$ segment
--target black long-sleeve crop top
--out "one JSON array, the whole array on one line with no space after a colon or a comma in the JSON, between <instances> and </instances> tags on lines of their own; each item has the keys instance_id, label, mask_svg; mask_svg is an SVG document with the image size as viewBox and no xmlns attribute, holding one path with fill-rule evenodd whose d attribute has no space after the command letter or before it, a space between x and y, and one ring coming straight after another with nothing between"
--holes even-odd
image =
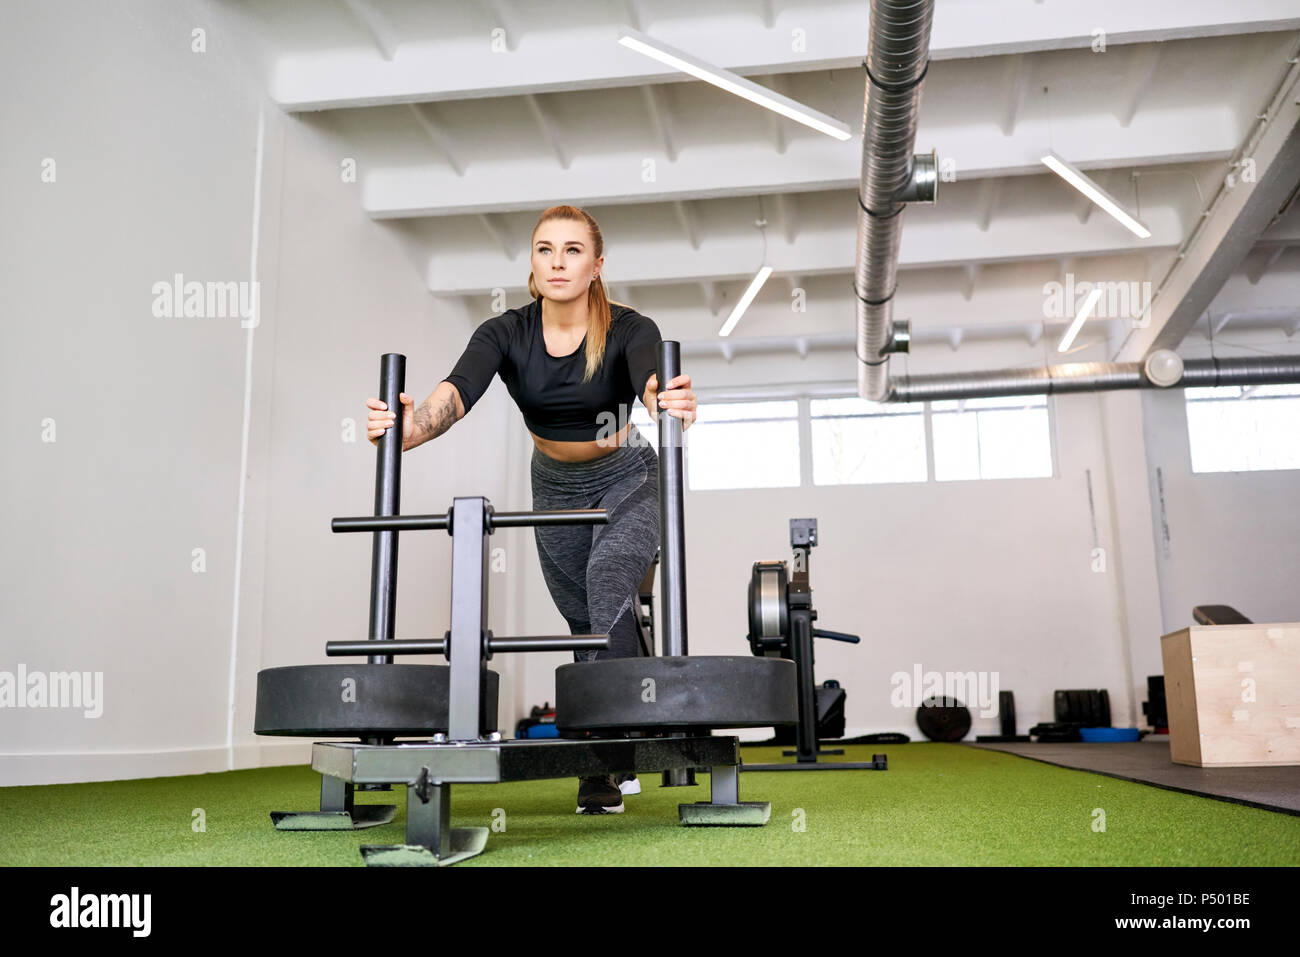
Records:
<instances>
[{"instance_id":1,"label":"black long-sleeve crop top","mask_svg":"<svg viewBox=\"0 0 1300 957\"><path fill-rule=\"evenodd\" d=\"M635 398L643 396L648 379L656 370L660 331L654 322L629 307L611 304L611 317L602 364L589 382L584 383L586 337L573 354L558 358L547 353L542 332L542 300L540 296L530 303L486 320L478 326L450 375L444 378L459 390L466 414L490 386L494 374L498 374L521 411L528 429L541 438L563 441L586 441L608 436L629 420Z\"/></svg>"}]
</instances>

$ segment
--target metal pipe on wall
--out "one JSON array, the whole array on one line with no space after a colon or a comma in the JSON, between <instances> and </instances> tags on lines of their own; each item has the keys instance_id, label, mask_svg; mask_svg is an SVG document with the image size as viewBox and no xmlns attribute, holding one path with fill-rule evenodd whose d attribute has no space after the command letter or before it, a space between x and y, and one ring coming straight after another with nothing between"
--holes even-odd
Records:
<instances>
[{"instance_id":1,"label":"metal pipe on wall","mask_svg":"<svg viewBox=\"0 0 1300 957\"><path fill-rule=\"evenodd\" d=\"M1049 366L995 370L986 372L897 377L892 382L891 400L901 402L911 402L1041 394L1057 394L1132 389L1180 388L1256 384L1284 384L1300 382L1300 355L1240 358L1183 360L1182 377L1171 386L1159 386L1148 379L1141 363L1071 363Z\"/></svg>"}]
</instances>

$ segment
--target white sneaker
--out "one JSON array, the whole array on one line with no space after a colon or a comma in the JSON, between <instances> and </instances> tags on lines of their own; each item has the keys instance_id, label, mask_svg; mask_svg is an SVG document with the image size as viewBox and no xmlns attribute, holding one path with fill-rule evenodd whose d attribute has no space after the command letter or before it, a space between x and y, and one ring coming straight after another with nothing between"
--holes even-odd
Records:
<instances>
[{"instance_id":1,"label":"white sneaker","mask_svg":"<svg viewBox=\"0 0 1300 957\"><path fill-rule=\"evenodd\" d=\"M634 773L619 775L619 790L625 795L641 793L641 787L639 781Z\"/></svg>"}]
</instances>

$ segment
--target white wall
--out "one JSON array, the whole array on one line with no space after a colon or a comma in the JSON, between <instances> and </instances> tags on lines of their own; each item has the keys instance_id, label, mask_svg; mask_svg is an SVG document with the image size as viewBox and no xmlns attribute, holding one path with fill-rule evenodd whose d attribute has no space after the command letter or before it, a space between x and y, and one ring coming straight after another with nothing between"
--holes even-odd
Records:
<instances>
[{"instance_id":1,"label":"white wall","mask_svg":"<svg viewBox=\"0 0 1300 957\"><path fill-rule=\"evenodd\" d=\"M10 413L0 424L4 535L0 547L0 671L103 672L103 714L89 719L82 709L0 708L0 785L178 774L306 759L308 744L255 737L251 732L256 671L265 666L324 661L324 641L367 634L369 536L334 536L328 519L370 510L375 456L364 436L362 401L377 391L379 354L396 350L408 355L408 390L424 398L453 365L479 316L430 296L388 226L371 222L360 211L356 184L341 182L339 162L347 149L268 103L218 5L183 8L163 1L117 9L91 1L10 10L0 49L27 92L0 98L7 145L0 158L6 229L0 232L0 388ZM455 495L485 494L501 508L521 420L500 386L449 434L405 458L404 510L444 511ZM397 629L401 637L441 635L449 620L449 540L433 532L406 536L402 544ZM256 242L261 323L248 330L233 318L154 318L152 285L177 273L202 282L251 280ZM495 589L491 608L497 633L515 630L505 588ZM191 52L191 29L206 29L207 53ZM246 410L248 435L242 517L240 473ZM56 160L56 182L40 181L45 156ZM503 700L517 698L506 660ZM357 420L355 441L344 441L345 418ZM206 556L203 571L193 570L196 547Z\"/></svg>"},{"instance_id":2,"label":"white wall","mask_svg":"<svg viewBox=\"0 0 1300 957\"><path fill-rule=\"evenodd\" d=\"M245 336L237 319L154 318L152 284L178 273L199 281L248 279L258 95L241 77L228 51L190 52L192 17L169 3L136 4L129 15L101 3L9 7L0 36L0 56L23 84L0 97L0 123L7 132L0 167L6 225L0 233L0 387L9 413L0 424L4 528L0 560L6 595L0 610L0 669L103 672L103 713L92 720L71 709L0 709L0 784L166 773L222 764L231 624ZM206 572L190 570L195 548L206 551ZM42 161L54 159L56 181L42 182ZM41 438L46 417L55 421L54 442Z\"/></svg>"}]
</instances>

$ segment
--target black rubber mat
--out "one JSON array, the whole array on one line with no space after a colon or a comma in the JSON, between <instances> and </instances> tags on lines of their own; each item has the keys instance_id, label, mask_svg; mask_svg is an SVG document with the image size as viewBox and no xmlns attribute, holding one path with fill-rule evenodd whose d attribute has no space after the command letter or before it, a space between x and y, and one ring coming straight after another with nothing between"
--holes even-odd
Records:
<instances>
[{"instance_id":1,"label":"black rubber mat","mask_svg":"<svg viewBox=\"0 0 1300 957\"><path fill-rule=\"evenodd\" d=\"M1168 737L1150 736L1138 742L1094 743L967 743L972 747L999 751L1064 767L1093 772L1120 779L1210 798L1300 816L1300 766L1201 768L1175 764L1170 759Z\"/></svg>"}]
</instances>

